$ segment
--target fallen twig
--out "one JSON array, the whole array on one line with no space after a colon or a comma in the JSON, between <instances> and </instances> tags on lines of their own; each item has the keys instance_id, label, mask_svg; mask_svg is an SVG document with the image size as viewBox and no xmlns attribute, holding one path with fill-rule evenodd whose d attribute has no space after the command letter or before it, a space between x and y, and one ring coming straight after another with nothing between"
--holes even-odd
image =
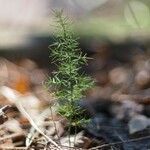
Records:
<instances>
[{"instance_id":1,"label":"fallen twig","mask_svg":"<svg viewBox=\"0 0 150 150\"><path fill-rule=\"evenodd\" d=\"M15 134L8 135L1 138L0 137L0 141L4 141L8 139L11 139L22 136L24 134L22 133L13 133Z\"/></svg>"},{"instance_id":2,"label":"fallen twig","mask_svg":"<svg viewBox=\"0 0 150 150\"><path fill-rule=\"evenodd\" d=\"M119 142L111 143L98 146L88 149L89 150L97 150L97 149L106 147L110 146L117 145L125 143L136 142L142 140L149 139L150 138L150 134L149 136L142 137L129 140L125 141L121 142L123 141Z\"/></svg>"}]
</instances>

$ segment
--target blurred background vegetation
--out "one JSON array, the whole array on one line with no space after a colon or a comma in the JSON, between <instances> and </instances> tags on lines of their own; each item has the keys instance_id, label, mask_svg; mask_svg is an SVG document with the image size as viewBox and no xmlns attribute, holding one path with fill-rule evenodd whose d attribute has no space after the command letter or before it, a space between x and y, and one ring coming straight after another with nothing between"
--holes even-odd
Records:
<instances>
[{"instance_id":1,"label":"blurred background vegetation","mask_svg":"<svg viewBox=\"0 0 150 150\"><path fill-rule=\"evenodd\" d=\"M43 45L44 49L48 44L48 42L53 32L52 23L52 9L63 9L66 14L73 19L73 27L76 33L82 37L97 37L102 39L106 39L115 42L119 42L131 39L147 42L150 36L150 1L146 0L96 0L92 1L88 0L43 0L31 0L33 1L25 0L20 1L16 0L12 1L6 0L0 0L0 50L21 49L26 49L38 47Z\"/></svg>"}]
</instances>

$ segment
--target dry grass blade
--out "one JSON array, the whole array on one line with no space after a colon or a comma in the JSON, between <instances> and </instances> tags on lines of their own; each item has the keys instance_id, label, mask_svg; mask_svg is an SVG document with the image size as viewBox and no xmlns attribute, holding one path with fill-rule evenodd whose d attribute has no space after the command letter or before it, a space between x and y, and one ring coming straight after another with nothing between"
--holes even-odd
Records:
<instances>
[{"instance_id":1,"label":"dry grass blade","mask_svg":"<svg viewBox=\"0 0 150 150\"><path fill-rule=\"evenodd\" d=\"M26 116L26 117L31 124L39 133L45 137L48 141L49 142L51 143L59 149L61 150L61 147L54 141L42 132L35 123L30 116L25 110L19 101L18 103L17 101L17 107L21 113L25 116Z\"/></svg>"},{"instance_id":2,"label":"dry grass blade","mask_svg":"<svg viewBox=\"0 0 150 150\"><path fill-rule=\"evenodd\" d=\"M27 148L25 147L12 147L14 148L10 147L0 147L1 150L27 150Z\"/></svg>"},{"instance_id":3,"label":"dry grass blade","mask_svg":"<svg viewBox=\"0 0 150 150\"><path fill-rule=\"evenodd\" d=\"M29 134L27 135L26 142L26 146L29 147L31 143L32 143L34 138L36 137L37 133L34 127L31 127ZM43 113L39 115L41 116L38 116L36 122L35 120L36 124L36 125L41 126L41 123L44 119L50 112L50 109L49 108L45 110L42 112Z\"/></svg>"}]
</instances>

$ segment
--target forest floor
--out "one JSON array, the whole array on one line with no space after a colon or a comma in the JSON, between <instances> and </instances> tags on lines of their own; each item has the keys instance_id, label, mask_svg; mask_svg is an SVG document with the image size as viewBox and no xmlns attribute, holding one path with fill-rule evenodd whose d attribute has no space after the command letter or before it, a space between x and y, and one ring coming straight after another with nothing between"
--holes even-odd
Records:
<instances>
[{"instance_id":1,"label":"forest floor","mask_svg":"<svg viewBox=\"0 0 150 150\"><path fill-rule=\"evenodd\" d=\"M95 87L86 92L87 97L86 100L81 101L81 106L87 110L87 115L91 115L91 119L87 126L83 128L69 134L66 128L67 120L57 115L55 111L57 108L56 100L52 97L51 93L44 88L43 83L49 73L48 68L40 68L37 63L29 59L23 59L15 63L3 58L0 59L0 102L0 149L7 150L24 150L29 149L33 150L54 149L71 149L110 150L108 149L119 150L146 150L150 149L150 67L149 69L150 64L148 52L137 53L131 56L130 61L124 62L120 62L112 57L108 51L108 47L105 45L102 50L90 56L95 59L89 60L89 65L86 72L90 72L95 81Z\"/></svg>"}]
</instances>

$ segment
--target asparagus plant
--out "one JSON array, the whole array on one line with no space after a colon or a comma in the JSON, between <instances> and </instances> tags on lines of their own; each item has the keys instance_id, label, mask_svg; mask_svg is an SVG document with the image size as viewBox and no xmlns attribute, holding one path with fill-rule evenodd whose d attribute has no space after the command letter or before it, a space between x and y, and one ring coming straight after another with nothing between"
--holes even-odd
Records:
<instances>
[{"instance_id":1,"label":"asparagus plant","mask_svg":"<svg viewBox=\"0 0 150 150\"><path fill-rule=\"evenodd\" d=\"M83 92L84 93L85 91L93 86L93 82L91 78L87 76L84 72L81 72L81 69L82 65L87 64L87 57L85 53L83 56L83 54L78 46L79 46L78 40L74 35L74 34L71 29L71 23L67 17L63 16L63 12L61 11L54 12L56 23L56 27L57 33L55 37L55 42L51 45L49 47L51 51L51 55L50 56L52 60L52 63L56 64L57 70L53 72L52 76L49 77L47 81L47 86L54 92L57 99L59 105L58 110L58 114L66 118L70 121L72 127L73 126L80 126L84 124L88 119L88 117L85 117L84 113L84 109L83 109L79 106L79 102L84 96Z\"/></svg>"}]
</instances>

